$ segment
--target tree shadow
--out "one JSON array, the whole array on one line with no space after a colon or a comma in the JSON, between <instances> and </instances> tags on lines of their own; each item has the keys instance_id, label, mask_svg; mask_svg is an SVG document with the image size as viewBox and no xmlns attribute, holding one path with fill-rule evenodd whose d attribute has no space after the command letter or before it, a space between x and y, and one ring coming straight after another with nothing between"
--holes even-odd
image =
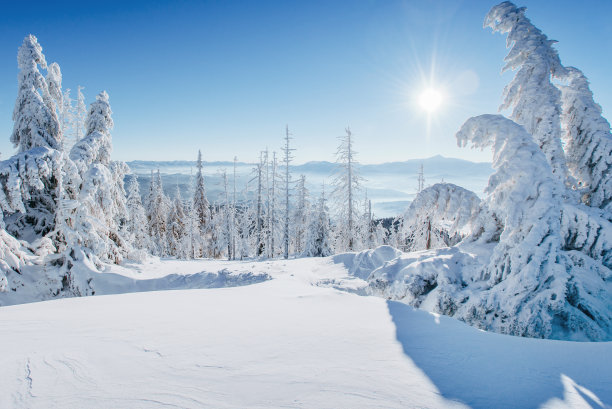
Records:
<instances>
[{"instance_id":1,"label":"tree shadow","mask_svg":"<svg viewBox=\"0 0 612 409\"><path fill-rule=\"evenodd\" d=\"M396 328L396 336L406 354L431 380L446 399L458 400L475 409L504 408L576 407L575 401L583 408L612 408L612 342L595 343L559 341L523 338L481 331L449 317L431 314L396 301L387 301L388 309Z\"/></svg>"}]
</instances>

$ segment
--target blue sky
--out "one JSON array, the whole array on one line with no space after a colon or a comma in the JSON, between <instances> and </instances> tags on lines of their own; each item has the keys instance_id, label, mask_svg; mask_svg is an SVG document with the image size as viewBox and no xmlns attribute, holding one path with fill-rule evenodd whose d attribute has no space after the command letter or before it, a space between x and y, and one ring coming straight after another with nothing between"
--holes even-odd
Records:
<instances>
[{"instance_id":1,"label":"blue sky","mask_svg":"<svg viewBox=\"0 0 612 409\"><path fill-rule=\"evenodd\" d=\"M84 85L88 104L101 89L109 92L114 118L114 159L174 160L195 159L197 149L202 149L205 160L230 160L236 155L241 161L255 161L261 148L280 149L285 123L294 135L296 163L333 159L338 139L348 124L352 128L361 163L376 163L442 155L482 161L490 160L490 153L457 148L453 135L469 116L496 112L503 88L513 74L500 75L505 50L505 37L482 28L483 17L495 1L315 1L260 1L86 2L29 2L26 10L21 2L4 2L0 19L0 133L0 150L5 158L14 151L9 141L17 82L16 51L26 33L37 35L48 62L59 62L64 76L64 89ZM527 6L527 15L548 36L559 41L557 45L563 64L580 67L591 80L596 99L607 113L612 112L612 87L608 78L612 47L612 28L607 18L612 10L612 1L524 1L516 4ZM429 85L444 89L448 99L429 121L414 99Z\"/></svg>"}]
</instances>

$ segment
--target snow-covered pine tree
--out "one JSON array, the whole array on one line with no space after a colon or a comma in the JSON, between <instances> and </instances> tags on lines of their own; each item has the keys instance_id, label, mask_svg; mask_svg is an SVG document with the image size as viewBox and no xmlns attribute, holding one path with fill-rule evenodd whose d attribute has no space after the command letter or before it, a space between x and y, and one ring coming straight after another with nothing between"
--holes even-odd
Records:
<instances>
[{"instance_id":1,"label":"snow-covered pine tree","mask_svg":"<svg viewBox=\"0 0 612 409\"><path fill-rule=\"evenodd\" d=\"M62 81L62 76L60 68L58 64L54 62L47 67L47 75L45 80L47 84L50 98L47 104L49 107L55 114L60 124L60 135L63 136L62 129L62 112L63 104Z\"/></svg>"},{"instance_id":2,"label":"snow-covered pine tree","mask_svg":"<svg viewBox=\"0 0 612 409\"><path fill-rule=\"evenodd\" d=\"M111 130L113 126L112 114L108 94L104 91L96 96L96 101L91 104L86 123L87 135L72 147L70 156L81 176L82 181L79 194L79 200L86 205L87 216L80 217L91 217L95 232L88 228L77 232L81 237L92 236L83 240L91 242L102 239L102 243L92 244L93 253L102 260L118 263L124 258L129 256L132 249L130 244L123 236L128 218L124 185L124 178L129 169L124 162L111 161L112 143Z\"/></svg>"},{"instance_id":3,"label":"snow-covered pine tree","mask_svg":"<svg viewBox=\"0 0 612 409\"><path fill-rule=\"evenodd\" d=\"M554 175L544 155L523 127L501 115L482 115L468 120L457 134L458 143L463 146L469 143L480 148L492 146L494 153L493 167L497 170L489 180L486 202L487 211L483 215L494 214L497 225L489 224L494 229L502 229L491 257L477 279L487 284L463 306L465 320L506 333L517 335L547 338L565 333L583 332L590 339L605 339L612 328L612 313L608 304L601 302L601 295L608 286L605 281L612 276L612 225L589 207L564 203L563 194L566 188ZM474 224L474 234L477 241L492 234L481 234L482 225Z\"/></svg>"},{"instance_id":4,"label":"snow-covered pine tree","mask_svg":"<svg viewBox=\"0 0 612 409\"><path fill-rule=\"evenodd\" d=\"M509 1L505 1L492 8L485 18L484 26L503 33L507 33L507 47L511 49L505 59L506 64L502 70L519 70L504 91L504 101L500 109L512 108L511 119L524 126L528 133L532 135L545 155L556 177L565 183L568 175L565 158L561 142L560 114L561 110L561 92L551 83L552 77L563 77L566 72L553 45L555 41L548 39L525 15L525 7L518 7Z\"/></svg>"},{"instance_id":5,"label":"snow-covered pine tree","mask_svg":"<svg viewBox=\"0 0 612 409\"><path fill-rule=\"evenodd\" d=\"M237 230L237 247L236 254L241 260L248 257L252 254L255 254L256 245L255 241L256 223L255 221L256 217L255 209L253 206L249 206L249 188L248 183L244 191L242 204L236 208Z\"/></svg>"},{"instance_id":6,"label":"snow-covered pine tree","mask_svg":"<svg viewBox=\"0 0 612 409\"><path fill-rule=\"evenodd\" d=\"M61 129L56 114L53 110L52 105L47 103L52 100L48 85L45 79L39 71L38 66L47 69L46 61L36 37L32 35L27 35L18 51L18 66L20 70L18 78L18 94L13 115L14 125L11 140L20 153L24 152L36 147L44 147L57 150L61 150Z\"/></svg>"},{"instance_id":7,"label":"snow-covered pine tree","mask_svg":"<svg viewBox=\"0 0 612 409\"><path fill-rule=\"evenodd\" d=\"M283 148L284 178L285 185L284 198L283 243L283 255L286 260L289 256L290 234L290 203L291 191L290 187L291 181L290 164L293 158L292 151L296 150L290 147L290 140L293 139L289 131L288 126L286 126L285 133L285 144Z\"/></svg>"},{"instance_id":8,"label":"snow-covered pine tree","mask_svg":"<svg viewBox=\"0 0 612 409\"><path fill-rule=\"evenodd\" d=\"M325 197L325 189L323 185L322 192L315 210L312 216L306 233L306 237L304 245L304 250L302 254L307 257L326 257L333 254L331 243L331 234L329 222L329 214Z\"/></svg>"},{"instance_id":9,"label":"snow-covered pine tree","mask_svg":"<svg viewBox=\"0 0 612 409\"><path fill-rule=\"evenodd\" d=\"M131 244L137 249L148 249L150 245L149 241L150 241L147 231L147 219L140 194L138 181L136 176L129 177L128 184L127 208L128 214L127 229L130 239Z\"/></svg>"},{"instance_id":10,"label":"snow-covered pine tree","mask_svg":"<svg viewBox=\"0 0 612 409\"><path fill-rule=\"evenodd\" d=\"M475 193L450 183L439 183L420 191L404 214L400 233L403 238L402 246L405 251L413 251L454 246L472 231L472 223L479 213L481 201Z\"/></svg>"},{"instance_id":11,"label":"snow-covered pine tree","mask_svg":"<svg viewBox=\"0 0 612 409\"><path fill-rule=\"evenodd\" d=\"M353 148L353 138L351 130L347 126L345 135L340 137L340 144L336 153L336 158L337 168L333 181L334 189L332 193L333 202L336 209L337 215L336 220L337 226L336 251L351 251L355 250L356 242L356 221L358 213L357 206L357 195L361 188L361 183L363 179L358 173L357 168L358 164L355 158L356 153Z\"/></svg>"},{"instance_id":12,"label":"snow-covered pine tree","mask_svg":"<svg viewBox=\"0 0 612 409\"><path fill-rule=\"evenodd\" d=\"M81 140L86 134L86 129L87 109L84 95L82 91L85 87L79 86L77 88L77 97L76 104L74 108L73 122L74 134L74 139L73 144Z\"/></svg>"},{"instance_id":13,"label":"snow-covered pine tree","mask_svg":"<svg viewBox=\"0 0 612 409\"><path fill-rule=\"evenodd\" d=\"M73 128L74 118L74 108L72 104L72 100L70 96L71 91L70 89L66 89L63 94L62 99L62 103L60 115L60 121L62 136L63 149L65 152L69 152L74 144L74 137L71 138Z\"/></svg>"},{"instance_id":14,"label":"snow-covered pine tree","mask_svg":"<svg viewBox=\"0 0 612 409\"><path fill-rule=\"evenodd\" d=\"M47 68L46 61L36 37L28 34L20 47L17 56L19 70L18 83L18 93L13 114L14 125L10 140L18 150L18 154L3 162L0 168L0 183L2 190L0 201L6 224L7 231L17 237L32 240L48 233L54 229L58 198L58 181L61 177L62 160L61 147L61 130L47 82L37 67Z\"/></svg>"},{"instance_id":15,"label":"snow-covered pine tree","mask_svg":"<svg viewBox=\"0 0 612 409\"><path fill-rule=\"evenodd\" d=\"M96 100L90 106L86 124L87 134L73 146L70 152L70 157L75 163L81 172L85 172L91 164L100 164L104 166L108 166L111 160L112 140L110 132L114 125L112 118L112 112L109 101L109 95L104 91L96 96Z\"/></svg>"},{"instance_id":16,"label":"snow-covered pine tree","mask_svg":"<svg viewBox=\"0 0 612 409\"><path fill-rule=\"evenodd\" d=\"M198 157L196 167L196 171L194 193L192 201L192 208L196 215L195 222L195 229L197 242L196 247L198 251L197 257L201 257L208 254L208 248L211 243L209 242L211 217L210 203L207 198L202 169L203 168L201 151L198 151Z\"/></svg>"},{"instance_id":17,"label":"snow-covered pine tree","mask_svg":"<svg viewBox=\"0 0 612 409\"><path fill-rule=\"evenodd\" d=\"M561 119L568 167L572 175L579 183L578 187L583 196L583 203L606 210L608 214L608 219L612 221L612 136L609 122L603 117L601 108L593 99L593 95L586 77L580 70L568 66L567 85L561 87L562 93L562 114Z\"/></svg>"},{"instance_id":18,"label":"snow-covered pine tree","mask_svg":"<svg viewBox=\"0 0 612 409\"><path fill-rule=\"evenodd\" d=\"M296 254L302 254L304 251L304 245L308 228L310 221L310 216L311 208L310 210L309 192L306 186L306 179L305 175L301 175L297 185L297 201L293 215L294 235L294 250Z\"/></svg>"},{"instance_id":19,"label":"snow-covered pine tree","mask_svg":"<svg viewBox=\"0 0 612 409\"><path fill-rule=\"evenodd\" d=\"M178 258L188 258L189 248L186 240L188 237L186 227L186 216L178 184L177 184L175 197L170 208L170 212L168 216L167 227L167 232L168 250L169 254Z\"/></svg>"},{"instance_id":20,"label":"snow-covered pine tree","mask_svg":"<svg viewBox=\"0 0 612 409\"><path fill-rule=\"evenodd\" d=\"M151 203L149 204L147 214L149 234L153 244L152 252L156 255L161 256L167 256L169 253L167 237L168 233L167 224L167 216L170 210L171 203L164 193L161 176L159 169L151 181L152 187Z\"/></svg>"},{"instance_id":21,"label":"snow-covered pine tree","mask_svg":"<svg viewBox=\"0 0 612 409\"><path fill-rule=\"evenodd\" d=\"M264 225L264 205L263 200L264 180L264 173L265 165L263 152L260 152L260 159L254 170L257 183L256 214L255 212L255 232L254 232L256 240L255 249L255 256L261 256L264 252L265 248Z\"/></svg>"},{"instance_id":22,"label":"snow-covered pine tree","mask_svg":"<svg viewBox=\"0 0 612 409\"><path fill-rule=\"evenodd\" d=\"M233 230L231 246L231 251L233 261L236 259L237 243L238 230L237 209L237 199L236 182L237 164L238 160L237 156L234 156L233 165L233 175L232 182L233 186L232 207L232 218L231 223Z\"/></svg>"}]
</instances>

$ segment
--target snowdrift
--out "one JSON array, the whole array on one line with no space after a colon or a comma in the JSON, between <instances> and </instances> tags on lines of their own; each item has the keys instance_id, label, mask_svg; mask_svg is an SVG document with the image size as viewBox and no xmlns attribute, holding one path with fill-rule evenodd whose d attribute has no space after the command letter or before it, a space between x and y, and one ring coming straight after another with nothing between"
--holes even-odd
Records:
<instances>
[{"instance_id":1,"label":"snowdrift","mask_svg":"<svg viewBox=\"0 0 612 409\"><path fill-rule=\"evenodd\" d=\"M612 284L609 279L603 280L587 275L580 277L576 275L569 281L559 309L542 310L537 308L515 306L522 303L526 292L531 291L521 280L509 279L493 286L481 274L494 252L497 243L462 243L454 247L405 253L385 246L359 253L350 253L334 256L334 262L343 264L351 275L364 279L368 282L367 293L391 300L396 300L424 310L453 317L481 329L505 334L541 338L601 341L612 340L612 333L608 324L612 317L612 306L608 294L612 293ZM527 295L532 299L541 299L542 295L550 295L545 286L541 286ZM490 300L498 301L498 308L489 310L485 309ZM585 262L581 252L574 252L573 256Z\"/></svg>"},{"instance_id":2,"label":"snowdrift","mask_svg":"<svg viewBox=\"0 0 612 409\"><path fill-rule=\"evenodd\" d=\"M5 259L19 266L19 270L12 268L0 274L0 288L4 287L4 292L0 292L0 306L20 304L60 298L140 292L182 289L194 289L232 287L258 283L271 279L266 273L232 272L224 268L213 271L186 272L166 267L166 271L159 276L146 273L134 273L134 263L131 269L94 264L83 252L73 251L70 255L64 254L47 256L43 261L30 257L30 260L39 261L41 265L23 261L18 258L24 254L14 249L12 254ZM10 248L0 241L0 252ZM4 261L0 268L4 269Z\"/></svg>"},{"instance_id":3,"label":"snowdrift","mask_svg":"<svg viewBox=\"0 0 612 409\"><path fill-rule=\"evenodd\" d=\"M8 353L0 354L0 408L170 408L419 408L526 409L609 408L612 401L612 343L583 343L521 338L480 331L451 318L417 310L405 304L376 297L360 296L312 284L348 273L341 263L334 265L329 258L303 259L253 263L201 260L196 263L168 260L147 264L144 268L161 273L170 267L189 271L198 268L214 272L222 263L231 271L250 269L257 276L268 272L274 279L256 285L227 288L180 291L165 291L63 299L2 308L0 349Z\"/></svg>"}]
</instances>

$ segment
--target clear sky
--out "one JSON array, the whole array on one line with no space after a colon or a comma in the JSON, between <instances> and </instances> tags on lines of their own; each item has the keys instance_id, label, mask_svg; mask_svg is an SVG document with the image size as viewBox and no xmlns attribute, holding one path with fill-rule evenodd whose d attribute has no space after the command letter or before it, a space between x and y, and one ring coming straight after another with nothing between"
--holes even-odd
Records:
<instances>
[{"instance_id":1,"label":"clear sky","mask_svg":"<svg viewBox=\"0 0 612 409\"><path fill-rule=\"evenodd\" d=\"M285 123L294 135L296 163L333 159L338 139L348 124L352 128L360 162L375 163L441 155L484 161L490 160L490 153L457 148L453 135L469 116L496 112L503 87L513 74L499 75L506 52L504 37L481 27L485 14L497 1L424 0L402 1L235 1L220 1L40 2L3 1L0 19L0 133L0 150L4 159L14 151L8 139L13 126L11 117L17 90L17 50L25 34L37 35L48 62L59 62L64 76L64 89L83 85L88 104L103 89L109 93L115 121L113 158L123 160L194 160L200 147L206 160L230 160L236 155L242 161L255 161L261 148L280 149ZM609 80L612 51L611 1L556 1L526 0L516 3L528 7L527 16L551 39L555 39L563 64L580 67L590 79L595 96L606 114L612 113L612 85ZM445 101L429 119L416 101L420 93L429 86L444 90Z\"/></svg>"}]
</instances>

